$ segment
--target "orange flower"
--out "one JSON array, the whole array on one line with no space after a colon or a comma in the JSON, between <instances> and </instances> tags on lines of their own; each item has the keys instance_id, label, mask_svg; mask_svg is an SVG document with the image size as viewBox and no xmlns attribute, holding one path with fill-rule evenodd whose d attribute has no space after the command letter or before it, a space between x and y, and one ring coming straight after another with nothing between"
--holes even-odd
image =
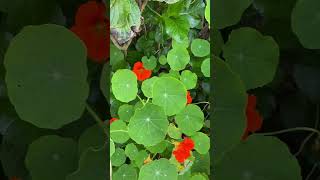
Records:
<instances>
[{"instance_id":1,"label":"orange flower","mask_svg":"<svg viewBox=\"0 0 320 180\"><path fill-rule=\"evenodd\" d=\"M149 78L151 76L152 72L153 71L145 69L142 62L139 61L135 63L133 69L133 71L136 75L138 80L140 81L144 81L144 80Z\"/></svg>"},{"instance_id":2,"label":"orange flower","mask_svg":"<svg viewBox=\"0 0 320 180\"><path fill-rule=\"evenodd\" d=\"M110 32L109 25L109 21L106 16L106 7L104 3L95 1L91 0L86 3L81 5L78 10L75 19L75 25L70 29L83 41L87 48L88 57L92 60L96 62L101 63L105 61L109 58L109 45L110 41L109 36Z\"/></svg>"},{"instance_id":3,"label":"orange flower","mask_svg":"<svg viewBox=\"0 0 320 180\"><path fill-rule=\"evenodd\" d=\"M109 122L110 124L115 121L119 119L115 118L111 118Z\"/></svg>"},{"instance_id":4,"label":"orange flower","mask_svg":"<svg viewBox=\"0 0 320 180\"><path fill-rule=\"evenodd\" d=\"M182 163L191 156L191 151L192 151L194 147L194 143L192 139L188 138L185 138L183 141L177 144L176 148L173 152L173 154L178 162Z\"/></svg>"},{"instance_id":5,"label":"orange flower","mask_svg":"<svg viewBox=\"0 0 320 180\"><path fill-rule=\"evenodd\" d=\"M191 104L192 102L192 98L189 91L187 91L187 104Z\"/></svg>"},{"instance_id":6,"label":"orange flower","mask_svg":"<svg viewBox=\"0 0 320 180\"><path fill-rule=\"evenodd\" d=\"M242 137L242 140L244 140L248 137L250 132L252 133L257 131L261 129L263 121L262 122L262 118L258 111L256 109L256 96L252 95L248 95L248 102L246 110L247 121L247 125L244 133Z\"/></svg>"}]
</instances>

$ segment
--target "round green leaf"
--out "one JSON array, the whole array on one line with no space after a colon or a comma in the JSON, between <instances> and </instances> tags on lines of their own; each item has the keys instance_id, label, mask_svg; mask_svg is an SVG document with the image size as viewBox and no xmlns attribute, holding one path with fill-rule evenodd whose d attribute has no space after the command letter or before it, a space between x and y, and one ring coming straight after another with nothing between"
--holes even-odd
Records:
<instances>
[{"instance_id":1,"label":"round green leaf","mask_svg":"<svg viewBox=\"0 0 320 180\"><path fill-rule=\"evenodd\" d=\"M210 53L210 44L207 40L201 39L194 39L191 44L191 50L194 55L198 57L204 57L209 55Z\"/></svg>"},{"instance_id":2,"label":"round green leaf","mask_svg":"<svg viewBox=\"0 0 320 180\"><path fill-rule=\"evenodd\" d=\"M123 60L124 62L124 56L123 52L119 49L112 43L110 43L110 65L112 66L122 62Z\"/></svg>"},{"instance_id":3,"label":"round green leaf","mask_svg":"<svg viewBox=\"0 0 320 180\"><path fill-rule=\"evenodd\" d=\"M115 153L111 156L111 160L112 166L120 166L125 163L126 159L125 151L124 150L120 148L116 148ZM106 158L105 155L104 158Z\"/></svg>"},{"instance_id":4,"label":"round green leaf","mask_svg":"<svg viewBox=\"0 0 320 180\"><path fill-rule=\"evenodd\" d=\"M152 56L149 58L145 56L142 58L143 65L146 69L150 70L154 70L152 69L156 68L157 64L157 60L155 56Z\"/></svg>"},{"instance_id":5,"label":"round green leaf","mask_svg":"<svg viewBox=\"0 0 320 180\"><path fill-rule=\"evenodd\" d=\"M290 152L288 148L285 144L275 137L271 137L251 135L247 141L234 147L233 150L226 154L225 158L224 158L216 165L215 170L215 179L228 179L247 180L249 176L250 179L259 180L264 180L268 179L277 180L302 180L301 172L300 167L297 160ZM283 167L285 167L287 171L283 171Z\"/></svg>"},{"instance_id":6,"label":"round green leaf","mask_svg":"<svg viewBox=\"0 0 320 180\"><path fill-rule=\"evenodd\" d=\"M114 142L110 137L110 157L114 154L115 150L115 146Z\"/></svg>"},{"instance_id":7,"label":"round green leaf","mask_svg":"<svg viewBox=\"0 0 320 180\"><path fill-rule=\"evenodd\" d=\"M109 97L110 88L109 81L109 71L110 73L109 63L106 63L103 68L101 75L100 82L100 88L104 96L109 103L110 98Z\"/></svg>"},{"instance_id":8,"label":"round green leaf","mask_svg":"<svg viewBox=\"0 0 320 180\"><path fill-rule=\"evenodd\" d=\"M196 174L192 176L190 180L208 180L208 177L202 174Z\"/></svg>"},{"instance_id":9,"label":"round green leaf","mask_svg":"<svg viewBox=\"0 0 320 180\"><path fill-rule=\"evenodd\" d=\"M80 136L78 145L79 149L79 153L80 155L85 151L90 148L100 148L104 146L107 136L98 124L97 124L90 127Z\"/></svg>"},{"instance_id":10,"label":"round green leaf","mask_svg":"<svg viewBox=\"0 0 320 180\"><path fill-rule=\"evenodd\" d=\"M245 10L249 7L253 0L215 0L214 2L213 0L213 5L212 14L211 14L214 18L214 22L213 24L215 28L220 29L237 24L240 20Z\"/></svg>"},{"instance_id":11,"label":"round green leaf","mask_svg":"<svg viewBox=\"0 0 320 180\"><path fill-rule=\"evenodd\" d=\"M161 158L163 159L156 160L149 163L143 166L140 171L139 176L139 180L166 180L170 179L171 180L177 180L178 176L175 166L168 161L170 160L165 159Z\"/></svg>"},{"instance_id":12,"label":"round green leaf","mask_svg":"<svg viewBox=\"0 0 320 180\"><path fill-rule=\"evenodd\" d=\"M110 126L110 135L114 142L119 143L125 143L129 138L127 127L126 123L120 119L121 120L114 121Z\"/></svg>"},{"instance_id":13,"label":"round green leaf","mask_svg":"<svg viewBox=\"0 0 320 180\"><path fill-rule=\"evenodd\" d=\"M125 153L127 157L130 157L128 158L132 161L135 160L135 159L137 156L139 152L135 144L131 143L129 144L127 144L125 149Z\"/></svg>"},{"instance_id":14,"label":"round green leaf","mask_svg":"<svg viewBox=\"0 0 320 180\"><path fill-rule=\"evenodd\" d=\"M302 45L306 48L311 49L320 49L320 37L315 34L318 34L320 30L320 13L319 15L320 2L317 0L298 0L292 12L292 27L293 31L297 36Z\"/></svg>"},{"instance_id":15,"label":"round green leaf","mask_svg":"<svg viewBox=\"0 0 320 180\"><path fill-rule=\"evenodd\" d=\"M159 62L162 66L163 65L167 64L167 59L165 55L161 55L159 58Z\"/></svg>"},{"instance_id":16,"label":"round green leaf","mask_svg":"<svg viewBox=\"0 0 320 180\"><path fill-rule=\"evenodd\" d=\"M140 168L144 163L144 160L148 158L148 154L146 150L143 150L139 151L134 161L135 165Z\"/></svg>"},{"instance_id":17,"label":"round green leaf","mask_svg":"<svg viewBox=\"0 0 320 180\"><path fill-rule=\"evenodd\" d=\"M132 180L136 180L138 179L137 170L131 165L126 164L122 165L112 176L112 179L115 180L126 180L124 179Z\"/></svg>"},{"instance_id":18,"label":"round green leaf","mask_svg":"<svg viewBox=\"0 0 320 180\"><path fill-rule=\"evenodd\" d=\"M70 173L74 171L77 167L78 158L77 157L78 153L77 152L77 144L73 140L59 137L60 136L51 135L53 136L45 136L41 137L33 142L29 147L25 160L25 164L31 175L33 180L44 180L42 179L50 180L63 179Z\"/></svg>"},{"instance_id":19,"label":"round green leaf","mask_svg":"<svg viewBox=\"0 0 320 180\"><path fill-rule=\"evenodd\" d=\"M201 154L196 151L192 153L195 158L194 162L191 168L192 173L201 173L210 174L210 164L211 164L210 160L210 156L209 152L205 154Z\"/></svg>"},{"instance_id":20,"label":"round green leaf","mask_svg":"<svg viewBox=\"0 0 320 180\"><path fill-rule=\"evenodd\" d=\"M185 86L188 90L191 89L195 88L197 84L197 79L198 79L197 75L189 70L185 70L181 73L180 80Z\"/></svg>"},{"instance_id":21,"label":"round green leaf","mask_svg":"<svg viewBox=\"0 0 320 180\"><path fill-rule=\"evenodd\" d=\"M12 40L5 56L4 64L6 69L6 81L8 93L10 100L14 106L20 118L41 128L57 129L78 119L82 114L85 108L85 103L88 95L89 87L87 83L87 76L88 72L87 67L86 49L80 39L67 29L61 26L47 24L38 26L27 26ZM65 47L69 47L67 51Z\"/></svg>"},{"instance_id":22,"label":"round green leaf","mask_svg":"<svg viewBox=\"0 0 320 180\"><path fill-rule=\"evenodd\" d=\"M153 88L155 81L159 78L155 76L154 77L147 79L142 82L142 86L141 87L142 91L146 97L152 98L153 96Z\"/></svg>"},{"instance_id":23,"label":"round green leaf","mask_svg":"<svg viewBox=\"0 0 320 180\"><path fill-rule=\"evenodd\" d=\"M167 131L169 123L165 114L164 110L160 107L159 106L148 103L144 107L140 109L136 109L134 115L131 119L128 126L129 132L130 137L139 144L142 144L146 146L152 146L157 144L161 142L165 138Z\"/></svg>"},{"instance_id":24,"label":"round green leaf","mask_svg":"<svg viewBox=\"0 0 320 180\"><path fill-rule=\"evenodd\" d=\"M137 76L131 71L127 69L121 69L117 71L116 71L114 75L112 76L111 83L112 87L112 91L116 99L122 102L129 102L135 99L136 99L137 93L138 93L137 82Z\"/></svg>"},{"instance_id":25,"label":"round green leaf","mask_svg":"<svg viewBox=\"0 0 320 180\"><path fill-rule=\"evenodd\" d=\"M109 162L106 157L107 151L106 146L103 147L99 149L89 149L85 152L84 152L80 158L78 170L71 174L67 176L66 180L87 180L93 178L91 179L100 180L105 180L106 176L106 168L109 163ZM55 173L55 171L52 171L52 168L51 172ZM65 180L65 177L61 178ZM55 177L54 174L53 177Z\"/></svg>"},{"instance_id":26,"label":"round green leaf","mask_svg":"<svg viewBox=\"0 0 320 180\"><path fill-rule=\"evenodd\" d=\"M210 138L205 134L201 132L197 132L196 134L191 137L195 144L194 150L195 149L198 153L202 154L206 154L209 151L210 147Z\"/></svg>"},{"instance_id":27,"label":"round green leaf","mask_svg":"<svg viewBox=\"0 0 320 180\"><path fill-rule=\"evenodd\" d=\"M169 64L171 69L177 71L183 70L190 61L190 57L188 52L187 49L180 47L179 47L171 49L168 53L167 56L168 65Z\"/></svg>"},{"instance_id":28,"label":"round green leaf","mask_svg":"<svg viewBox=\"0 0 320 180\"><path fill-rule=\"evenodd\" d=\"M178 128L173 124L171 123L169 126L168 130L168 134L171 138L176 139L181 139L182 134L179 128Z\"/></svg>"},{"instance_id":29,"label":"round green leaf","mask_svg":"<svg viewBox=\"0 0 320 180\"><path fill-rule=\"evenodd\" d=\"M177 114L175 119L177 124L179 128L182 132L183 133L189 136L193 135L194 133L198 131L203 127L204 123L204 115L202 111L199 106L191 104L187 106L178 114Z\"/></svg>"},{"instance_id":30,"label":"round green leaf","mask_svg":"<svg viewBox=\"0 0 320 180\"><path fill-rule=\"evenodd\" d=\"M160 106L164 108L166 115L170 116L174 115L178 113L186 106L187 102L187 90L183 84L182 83L182 82L174 78L168 77L161 77L154 83L153 92L153 103Z\"/></svg>"},{"instance_id":31,"label":"round green leaf","mask_svg":"<svg viewBox=\"0 0 320 180\"><path fill-rule=\"evenodd\" d=\"M132 117L134 112L134 108L133 106L128 104L123 104L125 105L120 106L118 112L119 118L124 121L129 122L130 118Z\"/></svg>"},{"instance_id":32,"label":"round green leaf","mask_svg":"<svg viewBox=\"0 0 320 180\"><path fill-rule=\"evenodd\" d=\"M279 48L276 42L272 38L268 36L264 36L260 33L254 29L250 28L242 28L232 31L228 41L225 45L223 52L223 55L227 62L230 66L233 71L240 75L240 77L243 81L247 89L251 89L259 87L271 82L273 80L275 73L277 69L279 58Z\"/></svg>"},{"instance_id":33,"label":"round green leaf","mask_svg":"<svg viewBox=\"0 0 320 180\"><path fill-rule=\"evenodd\" d=\"M175 40L172 41L172 47L175 48L181 47L182 48L188 48L189 46L189 40L190 39L187 38L183 39L183 40L179 42Z\"/></svg>"},{"instance_id":34,"label":"round green leaf","mask_svg":"<svg viewBox=\"0 0 320 180\"><path fill-rule=\"evenodd\" d=\"M214 68L214 73L213 84L215 85L213 89L213 107L212 122L214 122L212 126L214 130L212 139L214 139L215 154L215 158L218 159L222 157L226 151L230 150L235 144L239 143L242 135L245 128L246 122L246 117L245 112L247 101L247 96L246 91L242 82L238 75L232 72L229 66L225 62L218 58L213 61Z\"/></svg>"},{"instance_id":35,"label":"round green leaf","mask_svg":"<svg viewBox=\"0 0 320 180\"><path fill-rule=\"evenodd\" d=\"M147 150L154 154L157 153L162 153L167 147L167 142L165 141L163 141L153 146L150 146L146 147Z\"/></svg>"},{"instance_id":36,"label":"round green leaf","mask_svg":"<svg viewBox=\"0 0 320 180\"><path fill-rule=\"evenodd\" d=\"M201 65L201 71L205 77L210 77L210 59L208 58L204 60Z\"/></svg>"}]
</instances>

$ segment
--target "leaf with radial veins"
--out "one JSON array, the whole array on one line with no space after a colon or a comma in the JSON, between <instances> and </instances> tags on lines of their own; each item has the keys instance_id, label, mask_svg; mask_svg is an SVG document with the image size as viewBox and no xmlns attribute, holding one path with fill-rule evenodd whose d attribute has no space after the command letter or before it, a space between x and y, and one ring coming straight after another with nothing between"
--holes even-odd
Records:
<instances>
[{"instance_id":1,"label":"leaf with radial veins","mask_svg":"<svg viewBox=\"0 0 320 180\"><path fill-rule=\"evenodd\" d=\"M161 77L154 83L153 92L153 103L164 108L164 110L167 116L171 116L176 114L180 112L186 106L187 102L187 90L181 81L171 77Z\"/></svg>"},{"instance_id":2,"label":"leaf with radial veins","mask_svg":"<svg viewBox=\"0 0 320 180\"><path fill-rule=\"evenodd\" d=\"M163 159L156 160L149 163L143 166L142 167L139 174L139 180L177 180L178 176L178 174L174 165L169 162L169 160L162 158Z\"/></svg>"},{"instance_id":3,"label":"leaf with radial veins","mask_svg":"<svg viewBox=\"0 0 320 180\"><path fill-rule=\"evenodd\" d=\"M187 106L181 112L176 115L176 122L178 125L179 129L181 129L182 133L183 133L189 136L193 135L196 131L198 131L203 127L204 123L204 115L202 111L199 106L191 104Z\"/></svg>"},{"instance_id":4,"label":"leaf with radial veins","mask_svg":"<svg viewBox=\"0 0 320 180\"><path fill-rule=\"evenodd\" d=\"M137 94L138 92L138 88L137 77L131 70L125 69L120 69L114 73L111 80L112 92L117 100L121 101L122 102L129 102L135 99L136 99Z\"/></svg>"},{"instance_id":5,"label":"leaf with radial veins","mask_svg":"<svg viewBox=\"0 0 320 180\"><path fill-rule=\"evenodd\" d=\"M142 144L146 146L152 146L157 144L164 140L166 135L169 123L165 114L164 109L156 105L148 103L143 107L140 109L136 109L136 110L128 125L129 135L133 140L139 144Z\"/></svg>"},{"instance_id":6,"label":"leaf with radial veins","mask_svg":"<svg viewBox=\"0 0 320 180\"><path fill-rule=\"evenodd\" d=\"M89 90L87 79L88 71L87 66L86 49L83 43L74 34L64 27L50 24L35 26L26 26L20 32L11 42L4 59L4 65L6 69L6 82L9 98L20 118L40 128L57 129L80 118L85 108ZM68 47L67 51L65 47Z\"/></svg>"}]
</instances>

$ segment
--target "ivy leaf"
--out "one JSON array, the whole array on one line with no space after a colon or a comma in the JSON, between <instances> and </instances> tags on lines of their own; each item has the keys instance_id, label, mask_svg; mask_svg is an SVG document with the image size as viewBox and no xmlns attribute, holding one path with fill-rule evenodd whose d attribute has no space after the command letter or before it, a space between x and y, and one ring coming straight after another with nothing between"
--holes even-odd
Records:
<instances>
[{"instance_id":1,"label":"ivy leaf","mask_svg":"<svg viewBox=\"0 0 320 180\"><path fill-rule=\"evenodd\" d=\"M183 39L187 38L189 31L189 24L188 20L186 16L179 16L177 17L164 17L165 25L166 29L166 33L170 36L175 40L179 42L183 41Z\"/></svg>"}]
</instances>

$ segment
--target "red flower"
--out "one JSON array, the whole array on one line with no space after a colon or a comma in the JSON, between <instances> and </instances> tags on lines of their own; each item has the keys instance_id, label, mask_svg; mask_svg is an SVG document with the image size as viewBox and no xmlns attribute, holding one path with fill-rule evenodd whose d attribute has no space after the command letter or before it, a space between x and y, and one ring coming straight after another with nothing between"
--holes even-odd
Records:
<instances>
[{"instance_id":1,"label":"red flower","mask_svg":"<svg viewBox=\"0 0 320 180\"><path fill-rule=\"evenodd\" d=\"M256 96L252 95L248 95L248 102L246 110L247 122L247 126L244 133L242 137L242 140L244 140L248 137L250 132L252 133L257 131L260 130L260 129L262 125L262 118L258 111L256 109Z\"/></svg>"},{"instance_id":2,"label":"red flower","mask_svg":"<svg viewBox=\"0 0 320 180\"><path fill-rule=\"evenodd\" d=\"M153 71L145 69L142 62L139 61L135 63L133 69L133 71L136 75L139 81L144 81L144 80L149 78L151 76L152 72Z\"/></svg>"},{"instance_id":3,"label":"red flower","mask_svg":"<svg viewBox=\"0 0 320 180\"><path fill-rule=\"evenodd\" d=\"M111 118L109 122L110 124L115 121L119 119L115 118Z\"/></svg>"},{"instance_id":4,"label":"red flower","mask_svg":"<svg viewBox=\"0 0 320 180\"><path fill-rule=\"evenodd\" d=\"M109 21L106 16L106 7L104 3L95 1L91 0L86 3L81 5L78 10L75 19L75 25L70 29L83 41L87 48L88 57L92 60L96 62L101 63L105 61L109 58L109 45L110 41L109 36L110 32L109 25Z\"/></svg>"},{"instance_id":5,"label":"red flower","mask_svg":"<svg viewBox=\"0 0 320 180\"><path fill-rule=\"evenodd\" d=\"M189 91L187 91L187 104L191 104L192 102L192 98Z\"/></svg>"},{"instance_id":6,"label":"red flower","mask_svg":"<svg viewBox=\"0 0 320 180\"><path fill-rule=\"evenodd\" d=\"M188 138L185 138L182 142L178 143L178 144L176 148L173 152L173 154L178 162L182 163L187 159L189 158L194 147L194 143L192 139Z\"/></svg>"}]
</instances>

